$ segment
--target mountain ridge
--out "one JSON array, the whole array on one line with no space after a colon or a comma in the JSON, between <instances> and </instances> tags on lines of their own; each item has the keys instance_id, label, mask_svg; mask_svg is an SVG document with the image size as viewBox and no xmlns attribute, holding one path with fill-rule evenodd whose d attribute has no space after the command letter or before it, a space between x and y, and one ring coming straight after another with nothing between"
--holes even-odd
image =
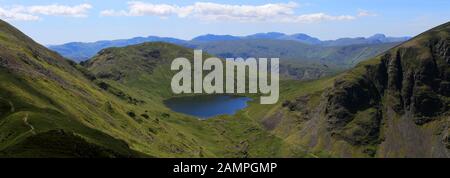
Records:
<instances>
[{"instance_id":1,"label":"mountain ridge","mask_svg":"<svg viewBox=\"0 0 450 178\"><path fill-rule=\"evenodd\" d=\"M220 35L209 34L196 37L191 40L183 40L174 38L166 37L148 36L150 37L137 37L129 39L113 40L105 40L87 43L79 42L73 42L60 45L49 45L48 47L66 57L74 60L80 62L92 57L102 49L110 47L124 47L124 46L137 44L145 42L167 42L191 48L202 44L223 41L235 41L251 39L265 39L289 41L295 41L311 45L328 46L343 46L363 44L376 44L389 43L402 42L410 38L408 37L403 37L399 38L391 37L387 37L384 35L376 35L367 38L344 38L333 40L321 41L321 40L302 33L290 35L287 35L283 33L273 32L267 33L260 33L252 35L244 36ZM374 40L374 36L378 37Z\"/></svg>"},{"instance_id":2,"label":"mountain ridge","mask_svg":"<svg viewBox=\"0 0 450 178\"><path fill-rule=\"evenodd\" d=\"M301 129L291 131L297 135L297 141L307 145L313 149L327 150L337 156L349 157L356 155L365 155L371 157L450 157L449 137L450 99L449 95L450 67L450 22L423 33L375 58L362 62L352 69L334 78L332 84L316 93L299 96L295 99L286 101L283 105L287 111L285 120L295 119L291 114L311 113L308 119L297 125ZM318 135L312 135L301 128L305 128ZM307 100L321 100L313 104ZM283 128L287 126L279 126Z\"/></svg>"}]
</instances>

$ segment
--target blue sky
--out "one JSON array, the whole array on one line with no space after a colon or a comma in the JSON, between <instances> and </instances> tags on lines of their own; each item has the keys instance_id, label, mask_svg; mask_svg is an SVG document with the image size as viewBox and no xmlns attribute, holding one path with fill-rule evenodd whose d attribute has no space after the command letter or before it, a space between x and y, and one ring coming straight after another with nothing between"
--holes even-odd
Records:
<instances>
[{"instance_id":1,"label":"blue sky","mask_svg":"<svg viewBox=\"0 0 450 178\"><path fill-rule=\"evenodd\" d=\"M73 0L69 1L55 0L0 0L0 18L9 22L39 42L45 44L58 44L75 41L87 42L92 41L118 39L151 35L173 37L184 39L190 39L196 36L209 33L217 34L245 35L262 32L305 33L324 40L345 37L369 36L379 32L392 36L414 36L432 27L450 21L450 0L306 0L302 1L286 0L249 0L245 1L227 0L206 0L202 1L188 0L142 0L138 1L116 0Z\"/></svg>"}]
</instances>

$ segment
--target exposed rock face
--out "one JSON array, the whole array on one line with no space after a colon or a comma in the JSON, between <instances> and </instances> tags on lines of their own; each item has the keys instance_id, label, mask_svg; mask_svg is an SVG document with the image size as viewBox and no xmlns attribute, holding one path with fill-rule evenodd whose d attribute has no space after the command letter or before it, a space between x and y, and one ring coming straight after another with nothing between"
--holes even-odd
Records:
<instances>
[{"instance_id":1,"label":"exposed rock face","mask_svg":"<svg viewBox=\"0 0 450 178\"><path fill-rule=\"evenodd\" d=\"M379 61L375 64L364 65L365 71L351 81L345 79L336 81L334 88L325 96L328 102L326 110L327 117L330 130L355 145L362 144L371 144L379 138L381 119L393 118L386 111L391 109L398 115L403 115L406 113L411 113L413 117L411 118L416 124L421 125L438 118L448 111L450 105L448 96L449 94L448 90L449 76L448 70L450 66L448 53L450 40L449 37L440 38L433 36L432 40L423 43L418 46L401 46L381 56ZM360 135L361 130L353 128L355 127L362 127L365 135Z\"/></svg>"},{"instance_id":2,"label":"exposed rock face","mask_svg":"<svg viewBox=\"0 0 450 178\"><path fill-rule=\"evenodd\" d=\"M450 149L450 135L447 135L444 139L443 141L447 149Z\"/></svg>"},{"instance_id":3,"label":"exposed rock face","mask_svg":"<svg viewBox=\"0 0 450 178\"><path fill-rule=\"evenodd\" d=\"M384 124L389 120L400 118L408 119L419 128L423 125L436 121L449 120L450 98L450 51L450 24L445 24L421 35L410 41L389 51L375 59L370 60L361 64L354 69L338 77L333 87L325 91L322 97L324 115L326 122L326 127L332 137L338 140L343 140L354 146L376 146L383 142L387 133L382 133L383 129L388 130ZM296 109L291 104L286 105L291 111L304 112ZM418 140L422 133L413 134ZM444 138L444 143L448 145L448 136ZM430 149L434 145L425 145ZM366 154L376 154L371 151Z\"/></svg>"}]
</instances>

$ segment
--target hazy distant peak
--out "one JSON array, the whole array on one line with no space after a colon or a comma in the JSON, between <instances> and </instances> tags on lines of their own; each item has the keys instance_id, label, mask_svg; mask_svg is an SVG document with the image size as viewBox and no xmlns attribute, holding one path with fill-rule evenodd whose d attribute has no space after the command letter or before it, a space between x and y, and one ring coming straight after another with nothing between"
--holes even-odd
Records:
<instances>
[{"instance_id":1,"label":"hazy distant peak","mask_svg":"<svg viewBox=\"0 0 450 178\"><path fill-rule=\"evenodd\" d=\"M286 36L286 34L277 32L270 32L266 33L259 33L247 36L246 38L253 39L278 39L282 37Z\"/></svg>"},{"instance_id":2,"label":"hazy distant peak","mask_svg":"<svg viewBox=\"0 0 450 178\"><path fill-rule=\"evenodd\" d=\"M237 40L241 38L239 37L238 37L230 35L221 35L207 34L205 35L199 36L192 39L191 41L196 42L205 42L220 41Z\"/></svg>"},{"instance_id":3,"label":"hazy distant peak","mask_svg":"<svg viewBox=\"0 0 450 178\"><path fill-rule=\"evenodd\" d=\"M372 36L367 39L385 39L386 37L386 35L382 34L376 34Z\"/></svg>"}]
</instances>

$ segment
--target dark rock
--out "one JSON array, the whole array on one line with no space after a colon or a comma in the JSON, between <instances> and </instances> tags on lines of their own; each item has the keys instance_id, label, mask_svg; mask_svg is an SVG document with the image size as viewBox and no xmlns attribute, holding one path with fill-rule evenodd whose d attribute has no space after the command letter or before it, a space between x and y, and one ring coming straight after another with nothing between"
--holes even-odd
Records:
<instances>
[{"instance_id":1,"label":"dark rock","mask_svg":"<svg viewBox=\"0 0 450 178\"><path fill-rule=\"evenodd\" d=\"M98 86L102 89L106 91L107 89L108 91L109 86L110 85L104 82L100 82L99 84L98 82Z\"/></svg>"},{"instance_id":2,"label":"dark rock","mask_svg":"<svg viewBox=\"0 0 450 178\"><path fill-rule=\"evenodd\" d=\"M443 141L447 149L450 149L450 135L447 135L444 139Z\"/></svg>"},{"instance_id":3,"label":"dark rock","mask_svg":"<svg viewBox=\"0 0 450 178\"><path fill-rule=\"evenodd\" d=\"M170 114L166 113L162 113L161 116L165 118L169 118L170 116Z\"/></svg>"},{"instance_id":4,"label":"dark rock","mask_svg":"<svg viewBox=\"0 0 450 178\"><path fill-rule=\"evenodd\" d=\"M129 111L128 113L127 111L127 115L133 118L137 116L136 115L133 111Z\"/></svg>"},{"instance_id":5,"label":"dark rock","mask_svg":"<svg viewBox=\"0 0 450 178\"><path fill-rule=\"evenodd\" d=\"M376 149L372 148L367 148L363 150L363 154L364 153L370 156L370 157L374 157L376 154Z\"/></svg>"},{"instance_id":6,"label":"dark rock","mask_svg":"<svg viewBox=\"0 0 450 178\"><path fill-rule=\"evenodd\" d=\"M428 117L435 116L441 114L442 110L442 106L443 106L441 101L437 94L429 90L423 89L421 89L416 91L414 99L414 107L415 115L419 117Z\"/></svg>"},{"instance_id":7,"label":"dark rock","mask_svg":"<svg viewBox=\"0 0 450 178\"><path fill-rule=\"evenodd\" d=\"M150 117L150 116L146 114L142 114L140 115L146 119L149 119Z\"/></svg>"}]
</instances>

